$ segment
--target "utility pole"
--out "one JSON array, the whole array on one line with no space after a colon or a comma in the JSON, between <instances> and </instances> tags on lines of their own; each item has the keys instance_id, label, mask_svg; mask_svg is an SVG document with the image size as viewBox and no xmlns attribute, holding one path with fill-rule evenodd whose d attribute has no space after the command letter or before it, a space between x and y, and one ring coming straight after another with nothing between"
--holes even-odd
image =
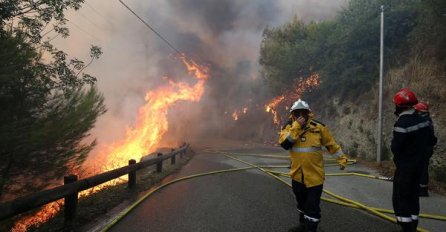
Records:
<instances>
[{"instance_id":1,"label":"utility pole","mask_svg":"<svg viewBox=\"0 0 446 232\"><path fill-rule=\"evenodd\" d=\"M381 5L381 18L380 45L380 66L379 87L379 108L378 113L379 111L378 120L378 126L377 157L377 162L379 163L381 162L382 148L382 143L383 145L382 139L383 117L383 59L384 37L384 5Z\"/></svg>"}]
</instances>

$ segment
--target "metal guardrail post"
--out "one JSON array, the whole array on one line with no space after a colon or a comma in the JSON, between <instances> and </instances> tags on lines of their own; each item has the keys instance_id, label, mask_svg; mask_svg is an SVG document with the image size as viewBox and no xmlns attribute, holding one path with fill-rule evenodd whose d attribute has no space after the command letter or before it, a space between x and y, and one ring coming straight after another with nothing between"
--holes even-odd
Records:
<instances>
[{"instance_id":1,"label":"metal guardrail post","mask_svg":"<svg viewBox=\"0 0 446 232\"><path fill-rule=\"evenodd\" d=\"M136 170L132 171L131 170L128 174L128 187L130 190L135 189L136 185ZM136 164L136 160L132 159L130 160L129 161L129 166L131 166L135 164Z\"/></svg>"},{"instance_id":2,"label":"metal guardrail post","mask_svg":"<svg viewBox=\"0 0 446 232\"><path fill-rule=\"evenodd\" d=\"M176 162L176 154L172 156L171 161L171 163L173 166ZM171 149L172 154L175 150L176 149Z\"/></svg>"},{"instance_id":3,"label":"metal guardrail post","mask_svg":"<svg viewBox=\"0 0 446 232\"><path fill-rule=\"evenodd\" d=\"M163 172L162 171L163 162L161 159L157 164L157 173ZM164 154L161 153L158 153L157 156L160 157Z\"/></svg>"},{"instance_id":4,"label":"metal guardrail post","mask_svg":"<svg viewBox=\"0 0 446 232\"><path fill-rule=\"evenodd\" d=\"M64 223L66 228L71 230L74 224L74 220L76 216L77 207L78 203L78 192L68 195L64 198L65 203L64 204ZM76 175L69 175L64 177L64 185L67 184L74 182L78 180L78 176Z\"/></svg>"}]
</instances>

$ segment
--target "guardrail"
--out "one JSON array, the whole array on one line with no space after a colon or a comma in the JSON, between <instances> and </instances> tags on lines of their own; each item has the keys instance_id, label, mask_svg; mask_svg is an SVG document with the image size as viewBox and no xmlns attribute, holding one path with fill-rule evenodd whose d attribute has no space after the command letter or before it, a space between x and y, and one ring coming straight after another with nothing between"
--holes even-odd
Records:
<instances>
[{"instance_id":1,"label":"guardrail","mask_svg":"<svg viewBox=\"0 0 446 232\"><path fill-rule=\"evenodd\" d=\"M128 174L128 189L134 189L136 185L136 171L149 166L156 164L157 168L156 167L157 172L162 172L163 161L170 158L173 165L176 161L175 157L178 153L182 157L190 146L185 144L176 150L172 149L172 151L164 155L158 152L157 157L145 160L138 163L134 160L129 160L129 165L109 171L87 178L79 180L76 175L69 175L64 177L64 185L59 186L51 189L45 190L39 192L15 199L15 200L3 203L0 204L0 220L2 220L39 207L54 201L64 198L64 210L65 224L68 225L72 224L76 215L78 198L78 193L106 182Z\"/></svg>"}]
</instances>

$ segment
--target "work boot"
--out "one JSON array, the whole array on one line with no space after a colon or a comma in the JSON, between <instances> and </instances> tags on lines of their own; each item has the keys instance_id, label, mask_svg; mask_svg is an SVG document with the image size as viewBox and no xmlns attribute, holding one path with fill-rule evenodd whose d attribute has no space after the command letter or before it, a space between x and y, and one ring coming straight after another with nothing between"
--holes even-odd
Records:
<instances>
[{"instance_id":1,"label":"work boot","mask_svg":"<svg viewBox=\"0 0 446 232\"><path fill-rule=\"evenodd\" d=\"M308 232L315 232L317 231L318 223L319 222L315 222L307 221L305 223L305 230L303 231Z\"/></svg>"},{"instance_id":2,"label":"work boot","mask_svg":"<svg viewBox=\"0 0 446 232\"><path fill-rule=\"evenodd\" d=\"M412 222L399 222L398 224L400 225L402 229L401 232L416 232L416 226L414 229L414 223Z\"/></svg>"},{"instance_id":3,"label":"work boot","mask_svg":"<svg viewBox=\"0 0 446 232\"><path fill-rule=\"evenodd\" d=\"M426 187L420 187L419 190L419 196L422 197L429 197L429 195L428 188Z\"/></svg>"},{"instance_id":4,"label":"work boot","mask_svg":"<svg viewBox=\"0 0 446 232\"><path fill-rule=\"evenodd\" d=\"M416 220L412 220L412 231L415 231L413 232L417 231L418 223L420 221Z\"/></svg>"},{"instance_id":5,"label":"work boot","mask_svg":"<svg viewBox=\"0 0 446 232\"><path fill-rule=\"evenodd\" d=\"M299 215L299 225L295 227L290 228L288 231L289 232L304 232L305 228L304 222L305 223L304 215L305 214L301 213Z\"/></svg>"},{"instance_id":6,"label":"work boot","mask_svg":"<svg viewBox=\"0 0 446 232\"><path fill-rule=\"evenodd\" d=\"M304 224L299 224L298 226L290 228L288 231L289 232L303 232L305 231L305 227Z\"/></svg>"}]
</instances>

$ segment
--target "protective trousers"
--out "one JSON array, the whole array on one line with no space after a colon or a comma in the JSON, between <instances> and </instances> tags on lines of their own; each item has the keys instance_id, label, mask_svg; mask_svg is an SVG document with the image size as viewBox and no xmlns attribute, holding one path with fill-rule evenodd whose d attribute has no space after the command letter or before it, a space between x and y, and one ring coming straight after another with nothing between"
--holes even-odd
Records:
<instances>
[{"instance_id":1,"label":"protective trousers","mask_svg":"<svg viewBox=\"0 0 446 232\"><path fill-rule=\"evenodd\" d=\"M418 217L420 209L419 204L419 198L418 193L419 181L422 167L421 166L409 169L405 169L397 168L395 172L393 184L393 188L392 201L395 214L398 224L400 224L404 231L416 231L416 227L418 224Z\"/></svg>"},{"instance_id":2,"label":"protective trousers","mask_svg":"<svg viewBox=\"0 0 446 232\"><path fill-rule=\"evenodd\" d=\"M424 196L428 195L428 190L429 174L429 170L428 172L429 166L429 161L427 161L423 163L423 167L420 178L419 188L419 192L420 196Z\"/></svg>"},{"instance_id":3,"label":"protective trousers","mask_svg":"<svg viewBox=\"0 0 446 232\"><path fill-rule=\"evenodd\" d=\"M306 231L316 231L319 222L321 217L320 211L320 201L323 188L323 185L320 185L308 188L303 184L292 179L292 188L296 198L298 210L301 212L300 217L300 222L305 224Z\"/></svg>"},{"instance_id":4,"label":"protective trousers","mask_svg":"<svg viewBox=\"0 0 446 232\"><path fill-rule=\"evenodd\" d=\"M429 167L430 159L433 153L433 147L429 147L426 152L426 159L423 163L423 166L420 178L420 182L419 185L420 189L420 193L423 193L423 195L427 195L429 178L429 170L428 172Z\"/></svg>"}]
</instances>

